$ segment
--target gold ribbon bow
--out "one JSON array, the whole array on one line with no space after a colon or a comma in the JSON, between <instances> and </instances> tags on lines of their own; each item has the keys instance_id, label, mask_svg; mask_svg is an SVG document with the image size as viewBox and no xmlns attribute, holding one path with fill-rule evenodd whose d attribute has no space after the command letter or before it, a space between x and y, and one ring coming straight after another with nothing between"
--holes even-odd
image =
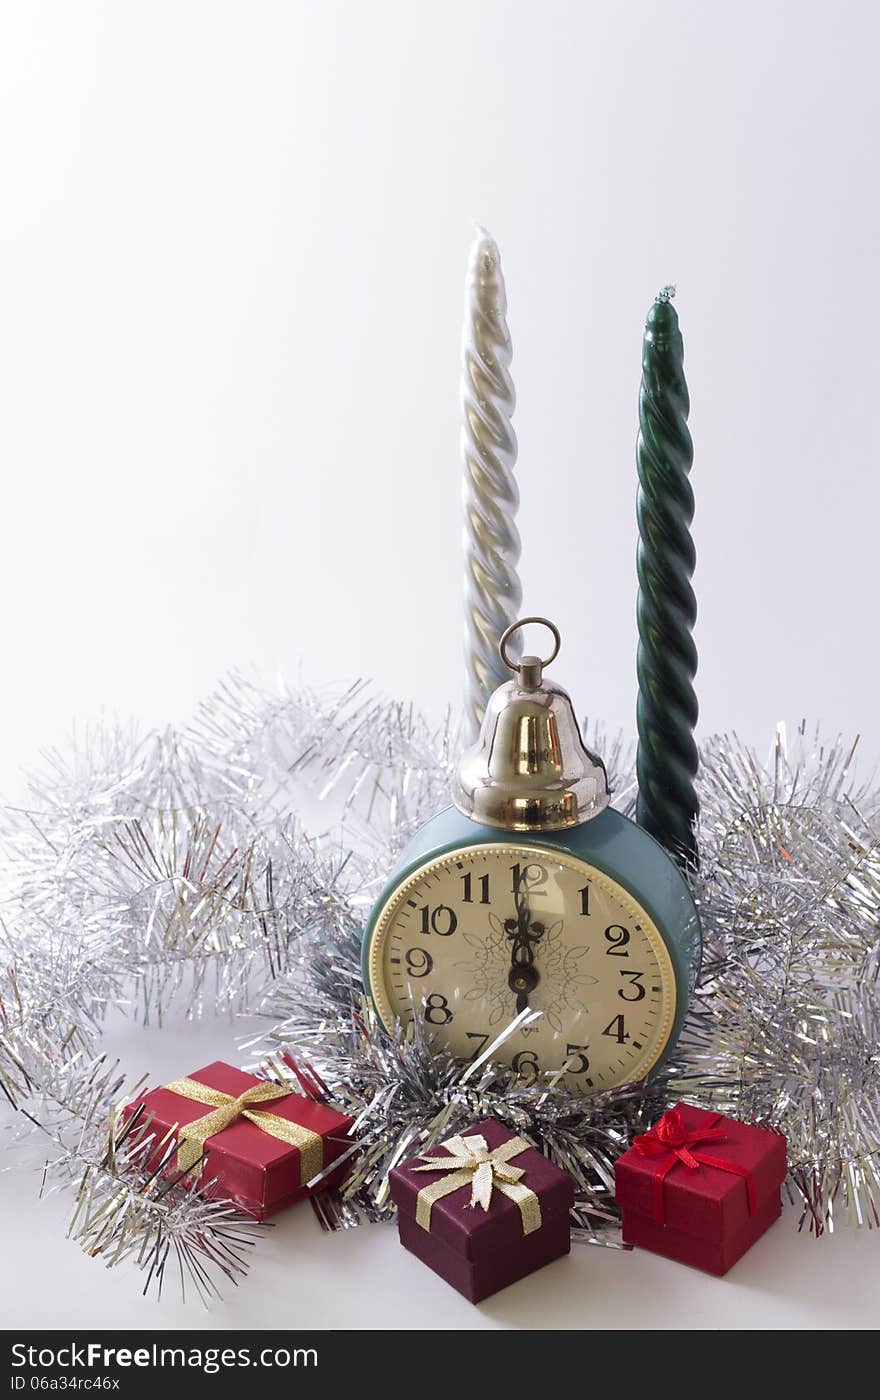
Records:
<instances>
[{"instance_id":1,"label":"gold ribbon bow","mask_svg":"<svg viewBox=\"0 0 880 1400\"><path fill-rule=\"evenodd\" d=\"M255 1084L236 1097L189 1078L184 1078L165 1085L166 1090L211 1107L215 1110L179 1128L177 1163L180 1171L190 1171L199 1162L196 1176L201 1174L206 1141L241 1117L256 1125L260 1130L292 1146L300 1149L300 1184L305 1185L323 1168L323 1143L319 1134L292 1121L265 1111L255 1111L249 1106L289 1096L290 1091L272 1083L262 1082Z\"/></svg>"},{"instance_id":2,"label":"gold ribbon bow","mask_svg":"<svg viewBox=\"0 0 880 1400\"><path fill-rule=\"evenodd\" d=\"M488 1210L494 1187L516 1203L521 1213L524 1235L541 1228L542 1221L540 1203L537 1195L519 1180L525 1175L524 1169L510 1165L509 1159L529 1149L529 1144L517 1135L490 1152L484 1138L480 1134L466 1137L455 1136L441 1144L452 1155L440 1157L423 1157L424 1165L416 1167L415 1171L442 1171L451 1174L423 1188L417 1195L416 1221L424 1229L430 1232L432 1207L435 1202L467 1185L471 1186L470 1209L479 1205Z\"/></svg>"}]
</instances>

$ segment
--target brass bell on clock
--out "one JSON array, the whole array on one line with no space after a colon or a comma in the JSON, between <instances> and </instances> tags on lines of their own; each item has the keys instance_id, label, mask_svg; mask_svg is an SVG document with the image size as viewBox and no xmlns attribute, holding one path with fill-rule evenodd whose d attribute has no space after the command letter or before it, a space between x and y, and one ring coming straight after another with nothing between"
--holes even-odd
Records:
<instances>
[{"instance_id":1,"label":"brass bell on clock","mask_svg":"<svg viewBox=\"0 0 880 1400\"><path fill-rule=\"evenodd\" d=\"M452 795L455 806L467 817L491 827L520 832L558 831L583 823L603 811L609 800L607 774L601 759L584 746L569 694L560 686L545 679L542 671L554 660L560 648L560 635L555 625L543 617L529 617L516 622L504 632L499 645L500 655L515 676L496 690L487 705L478 741L462 757ZM526 655L518 663L511 659L506 646L512 634L528 623L541 623L552 632L555 646L547 658Z\"/></svg>"}]
</instances>

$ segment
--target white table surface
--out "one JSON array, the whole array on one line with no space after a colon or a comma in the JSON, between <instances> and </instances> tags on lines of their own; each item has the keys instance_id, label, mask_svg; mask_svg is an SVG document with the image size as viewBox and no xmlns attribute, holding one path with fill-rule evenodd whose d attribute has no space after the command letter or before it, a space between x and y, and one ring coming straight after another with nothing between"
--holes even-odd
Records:
<instances>
[{"instance_id":1,"label":"white table surface","mask_svg":"<svg viewBox=\"0 0 880 1400\"><path fill-rule=\"evenodd\" d=\"M393 1226L369 1226L334 1234L323 1233L308 1204L277 1216L275 1227L257 1247L249 1277L206 1311L197 1300L180 1304L173 1279L162 1303L140 1297L144 1279L126 1263L109 1270L64 1238L71 1195L38 1200L39 1173L16 1168L0 1174L0 1238L4 1265L0 1274L0 1313L4 1327L213 1329L260 1328L558 1328L562 1329L679 1328L871 1328L877 1326L880 1285L880 1231L842 1229L819 1240L797 1231L797 1211L787 1207L782 1218L725 1279L719 1280L645 1252L575 1246L571 1255L474 1308L398 1244ZM238 1061L236 1039L248 1026L219 1020L190 1025L174 1017L161 1032L121 1020L110 1026L105 1043L135 1075L148 1070L152 1080L187 1072L218 1057Z\"/></svg>"}]
</instances>

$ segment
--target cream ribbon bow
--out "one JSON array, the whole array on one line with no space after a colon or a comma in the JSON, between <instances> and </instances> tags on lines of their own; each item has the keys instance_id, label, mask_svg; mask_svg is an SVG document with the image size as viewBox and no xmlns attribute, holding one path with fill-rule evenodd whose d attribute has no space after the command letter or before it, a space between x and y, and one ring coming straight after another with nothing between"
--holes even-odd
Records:
<instances>
[{"instance_id":1,"label":"cream ribbon bow","mask_svg":"<svg viewBox=\"0 0 880 1400\"><path fill-rule=\"evenodd\" d=\"M540 1203L536 1194L520 1182L525 1169L510 1165L509 1159L529 1150L529 1144L521 1137L514 1137L489 1152L485 1138L477 1134L465 1137L456 1135L441 1144L450 1155L441 1157L423 1157L423 1164L413 1169L420 1172L439 1171L451 1174L426 1186L418 1193L416 1205L416 1221L425 1231L430 1231L432 1206L435 1202L465 1186L471 1185L470 1209L479 1205L487 1212L494 1187L517 1204L521 1213L524 1235L541 1228L542 1221Z\"/></svg>"}]
</instances>

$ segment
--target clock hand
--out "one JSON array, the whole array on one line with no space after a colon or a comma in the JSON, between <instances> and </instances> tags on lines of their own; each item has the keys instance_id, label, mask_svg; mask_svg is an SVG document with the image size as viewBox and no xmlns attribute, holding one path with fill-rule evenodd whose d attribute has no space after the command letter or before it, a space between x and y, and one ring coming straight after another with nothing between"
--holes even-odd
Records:
<instances>
[{"instance_id":1,"label":"clock hand","mask_svg":"<svg viewBox=\"0 0 880 1400\"><path fill-rule=\"evenodd\" d=\"M532 922L530 910L521 889L515 892L516 918L505 921L505 929L512 943L511 956L511 966L508 976L508 985L516 995L516 1009L518 1014L529 1007L529 994L534 991L540 980L540 975L534 964L534 944L544 933L543 925Z\"/></svg>"},{"instance_id":2,"label":"clock hand","mask_svg":"<svg viewBox=\"0 0 880 1400\"><path fill-rule=\"evenodd\" d=\"M522 943L518 941L514 945L511 968L508 974L508 985L515 994L517 1014L529 1008L529 993L534 991L540 980L539 974L534 965L534 955L530 942Z\"/></svg>"}]
</instances>

